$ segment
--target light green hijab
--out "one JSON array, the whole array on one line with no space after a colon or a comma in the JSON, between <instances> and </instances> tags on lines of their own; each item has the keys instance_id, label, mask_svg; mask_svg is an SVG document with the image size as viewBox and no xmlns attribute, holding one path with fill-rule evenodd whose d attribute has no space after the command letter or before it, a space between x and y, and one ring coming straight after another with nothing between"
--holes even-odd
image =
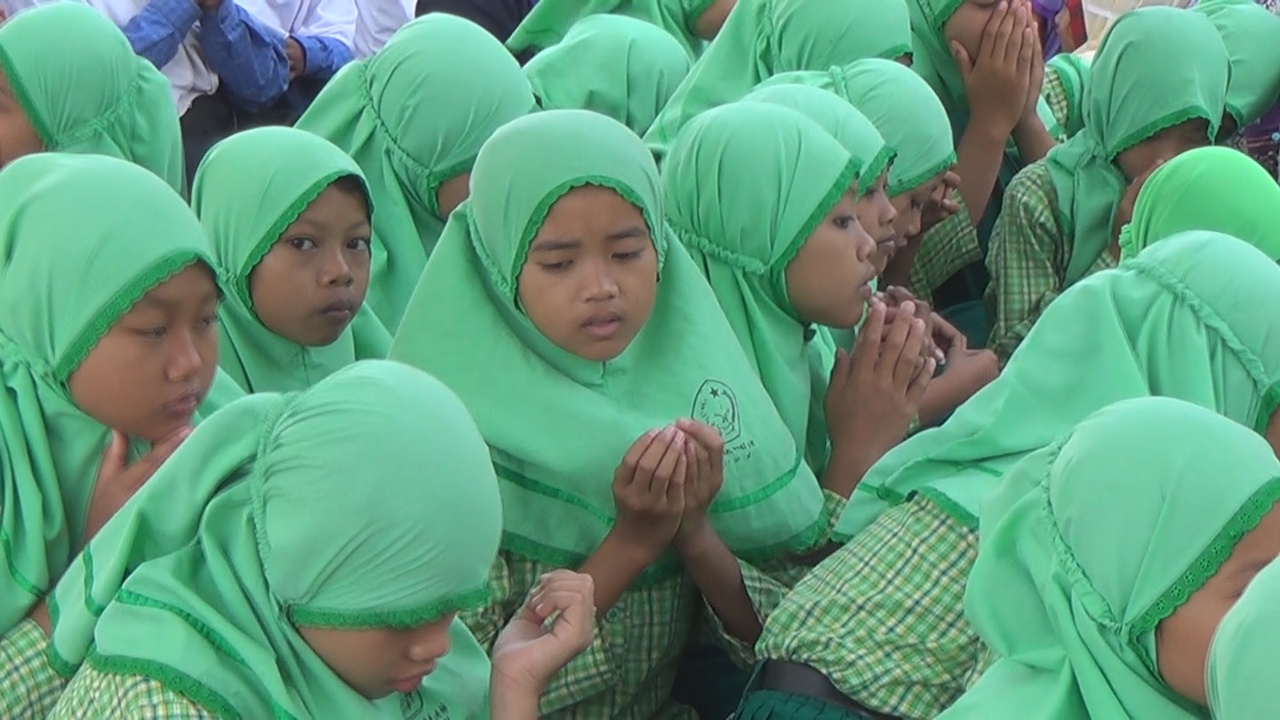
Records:
<instances>
[{"instance_id":1,"label":"light green hijab","mask_svg":"<svg viewBox=\"0 0 1280 720\"><path fill-rule=\"evenodd\" d=\"M492 451L506 510L503 549L549 564L574 566L595 549L611 529L615 515L610 479L626 451L644 433L687 415L718 428L726 443L724 486L711 507L711 523L739 557L762 559L783 550L809 547L821 534L822 494L818 484L736 340L713 295L683 247L667 239L656 167L640 139L615 120L587 111L559 110L534 114L505 126L485 145L474 168L471 199L454 214L428 266L392 348L390 357L426 369L457 391L474 415ZM554 345L533 324L518 303L517 281L531 243L553 203L571 189L587 184L610 188L641 210L651 233L661 269L654 308L643 328L622 355L603 363L585 360ZM645 583L676 569L666 561L645 576Z\"/></svg>"},{"instance_id":2,"label":"light green hijab","mask_svg":"<svg viewBox=\"0 0 1280 720\"><path fill-rule=\"evenodd\" d=\"M144 294L193 263L212 264L202 228L181 198L153 174L127 162L102 156L41 153L16 160L0 174L0 374L4 387L0 400L0 569L0 624L0 633L7 632L44 596L84 543L85 524L100 459L109 441L110 430L75 406L66 382L105 334ZM135 440L131 456L141 455L146 444Z\"/></svg>"},{"instance_id":3,"label":"light green hijab","mask_svg":"<svg viewBox=\"0 0 1280 720\"><path fill-rule=\"evenodd\" d=\"M485 30L467 20L443 13L432 13L403 26L375 56L347 65L330 81L295 126L326 138L350 155L363 170L377 213L374 226L372 277L366 301L387 329L393 333L446 220L438 210L437 191L444 182L469 171L482 144L498 127L529 112L535 104L528 82L511 54Z\"/></svg>"},{"instance_id":4,"label":"light green hijab","mask_svg":"<svg viewBox=\"0 0 1280 720\"><path fill-rule=\"evenodd\" d=\"M584 109L602 113L626 125L639 135L643 135L691 68L689 56L674 38L660 28L643 21L618 15L601 14L590 16L574 25L562 42L540 53L525 66L525 73L543 109Z\"/></svg>"},{"instance_id":5,"label":"light green hijab","mask_svg":"<svg viewBox=\"0 0 1280 720\"><path fill-rule=\"evenodd\" d=\"M634 18L656 26L664 31L679 43L689 58L695 58L701 54L707 43L694 30L696 22L716 0L539 0L507 41L507 46L514 54L529 49L540 50L554 46L569 37L575 27L588 17L600 14L610 14Z\"/></svg>"},{"instance_id":6,"label":"light green hijab","mask_svg":"<svg viewBox=\"0 0 1280 720\"><path fill-rule=\"evenodd\" d=\"M497 552L503 513L484 442L461 402L442 383L412 368L385 361L362 361L339 371L300 394L257 394L224 408L196 431L92 542L59 584L51 608L54 630L50 654L55 668L67 673L82 661L101 671L153 678L222 718L487 718L488 659L461 621L453 622L450 651L416 693L368 701L340 679L300 636L294 626L355 630L418 627L450 613L482 606L489 600L488 574Z\"/></svg>"},{"instance_id":7,"label":"light green hijab","mask_svg":"<svg viewBox=\"0 0 1280 720\"><path fill-rule=\"evenodd\" d=\"M391 338L367 305L362 306L346 330L334 343L323 347L301 346L272 332L257 318L249 288L250 273L279 240L282 233L326 188L341 178L356 178L365 189L364 176L354 162L338 148L319 137L291 128L269 127L240 132L214 146L202 162L195 178L192 205L210 237L221 285L229 292L220 308L220 367L249 392L301 390L358 359L386 357Z\"/></svg>"},{"instance_id":8,"label":"light green hijab","mask_svg":"<svg viewBox=\"0 0 1280 720\"><path fill-rule=\"evenodd\" d=\"M1195 231L1162 240L1115 269L1086 278L1052 303L997 379L973 396L943 426L919 433L888 452L864 477L835 529L840 540L854 536L889 507L920 491L962 523L976 529L979 506L1015 462L1047 445L1090 414L1111 403L1134 397L1161 395L1196 403L1262 433L1280 401L1280 317L1257 309L1280 306L1280 267L1248 243L1216 233Z\"/></svg>"},{"instance_id":9,"label":"light green hijab","mask_svg":"<svg viewBox=\"0 0 1280 720\"><path fill-rule=\"evenodd\" d=\"M1242 596L1223 618L1212 640L1208 662L1206 684L1208 699L1212 715L1216 720L1252 720L1269 717L1280 705L1275 678L1275 658L1280 641L1280 562L1274 561L1252 580Z\"/></svg>"},{"instance_id":10,"label":"light green hijab","mask_svg":"<svg viewBox=\"0 0 1280 720\"><path fill-rule=\"evenodd\" d=\"M1064 288L1083 278L1111 242L1113 214L1129 182L1114 163L1119 154L1167 128L1191 119L1208 120L1208 141L1216 136L1223 112L1230 67L1226 49L1212 24L1202 15L1168 7L1148 7L1125 14L1110 28L1093 61L1084 99L1084 128L1068 141L1054 148L1045 158L1058 201L1060 228L1072 239L1070 257L1064 272ZM1162 37L1162 42L1151 42L1151 37Z\"/></svg>"},{"instance_id":11,"label":"light green hijab","mask_svg":"<svg viewBox=\"0 0 1280 720\"><path fill-rule=\"evenodd\" d=\"M104 155L133 162L157 174L177 192L184 191L184 159L179 123L168 80L151 63L135 54L126 37L103 14L80 3L61 2L23 12L0 25L0 66L17 100L47 151Z\"/></svg>"},{"instance_id":12,"label":"light green hijab","mask_svg":"<svg viewBox=\"0 0 1280 720\"><path fill-rule=\"evenodd\" d=\"M941 720L1086 720L1090 718L1156 718L1178 720L1207 717L1207 712L1166 685L1157 666L1156 628L1215 574L1243 536L1256 527L1280 497L1280 466L1270 445L1251 430L1204 408L1174 399L1151 397L1118 402L1084 420L1065 438L1015 467L982 513L982 544L965 595L966 617L1000 659Z\"/></svg>"},{"instance_id":13,"label":"light green hijab","mask_svg":"<svg viewBox=\"0 0 1280 720\"><path fill-rule=\"evenodd\" d=\"M796 442L806 448L806 460L819 474L827 461L828 440L823 413L809 413L815 403L821 408L834 353L830 335L807 336L811 329L790 304L784 270L839 199L853 185L879 176L890 156L883 140L866 118L831 93L792 84L762 91L757 100L732 103L707 111L688 124L673 144L663 171L663 200L671 227L707 279L729 323ZM815 114L826 114L842 141L808 118ZM785 107L792 102L810 109L804 114Z\"/></svg>"},{"instance_id":14,"label":"light green hijab","mask_svg":"<svg viewBox=\"0 0 1280 720\"><path fill-rule=\"evenodd\" d=\"M956 157L949 121L938 97L924 81L910 69L895 61L880 59L866 59L825 71L805 71L782 73L761 83L761 89L782 85L806 85L829 91L853 106L872 123L887 145L895 150L886 191L890 197L910 192L956 163Z\"/></svg>"},{"instance_id":15,"label":"light green hijab","mask_svg":"<svg viewBox=\"0 0 1280 720\"><path fill-rule=\"evenodd\" d=\"M1120 237L1122 258L1132 257L1149 245L1166 237L1188 230L1210 230L1242 239L1256 246L1274 260L1280 260L1280 185L1252 158L1236 150L1223 147L1205 147L1186 152L1165 163L1148 177L1141 189L1134 207L1132 221L1123 228Z\"/></svg>"},{"instance_id":16,"label":"light green hijab","mask_svg":"<svg viewBox=\"0 0 1280 720\"><path fill-rule=\"evenodd\" d=\"M1240 129L1260 118L1280 97L1280 39L1280 17L1251 0L1205 0L1196 5L1194 10L1207 16L1220 33L1230 56L1232 71L1226 99L1226 110L1232 115Z\"/></svg>"},{"instance_id":17,"label":"light green hijab","mask_svg":"<svg viewBox=\"0 0 1280 720\"><path fill-rule=\"evenodd\" d=\"M644 138L657 158L662 159L685 124L703 111L741 99L760 82L776 74L792 71L821 70L865 58L893 59L911 53L908 17L904 0L739 0L720 32L674 94Z\"/></svg>"},{"instance_id":18,"label":"light green hijab","mask_svg":"<svg viewBox=\"0 0 1280 720\"><path fill-rule=\"evenodd\" d=\"M1062 132L1061 140L1067 139L1079 133L1084 126L1084 102L1085 88L1088 83L1091 67L1089 61L1076 54L1062 51L1047 62L1045 68L1046 74L1052 74L1058 78L1066 99L1066 118L1056 119Z\"/></svg>"}]
</instances>

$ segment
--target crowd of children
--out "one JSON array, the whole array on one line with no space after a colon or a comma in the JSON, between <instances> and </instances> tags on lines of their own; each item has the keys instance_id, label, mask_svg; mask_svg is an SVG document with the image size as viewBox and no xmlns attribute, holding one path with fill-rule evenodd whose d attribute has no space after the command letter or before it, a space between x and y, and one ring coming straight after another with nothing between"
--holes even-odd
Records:
<instances>
[{"instance_id":1,"label":"crowd of children","mask_svg":"<svg viewBox=\"0 0 1280 720\"><path fill-rule=\"evenodd\" d=\"M410 0L0 0L0 716L7 718L240 718L906 720L983 718L1264 720L1280 706L1268 663L1280 626L1280 316L1280 9L1246 0L1116 8L1102 23L1077 0Z\"/></svg>"}]
</instances>

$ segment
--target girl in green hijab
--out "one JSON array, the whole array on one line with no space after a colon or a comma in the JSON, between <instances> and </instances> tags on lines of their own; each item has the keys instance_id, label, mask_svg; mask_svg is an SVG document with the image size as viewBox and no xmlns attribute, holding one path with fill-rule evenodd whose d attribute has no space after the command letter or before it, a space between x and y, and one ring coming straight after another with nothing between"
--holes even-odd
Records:
<instances>
[{"instance_id":1,"label":"girl in green hijab","mask_svg":"<svg viewBox=\"0 0 1280 720\"><path fill-rule=\"evenodd\" d=\"M715 37L738 0L539 0L507 41L508 49L517 54L530 49L543 50L562 42L583 19L599 14L614 14L638 19L659 27L679 42L689 58L696 58L702 53L708 41Z\"/></svg>"},{"instance_id":2,"label":"girl in green hijab","mask_svg":"<svg viewBox=\"0 0 1280 720\"><path fill-rule=\"evenodd\" d=\"M1090 73L1090 61L1074 53L1064 52L1055 56L1046 63L1043 89L1042 93L1049 107L1059 131L1058 142L1067 140L1080 132L1084 125L1084 96Z\"/></svg>"},{"instance_id":3,"label":"girl in green hijab","mask_svg":"<svg viewBox=\"0 0 1280 720\"><path fill-rule=\"evenodd\" d=\"M43 599L80 549L188 435L198 409L205 411L217 368L217 313L219 295L203 230L181 198L152 173L115 158L44 153L17 160L0 174L0 374L5 388L0 397L0 568L0 632L7 633L2 654L26 670L0 673L5 683L30 681L35 687L60 687L41 655L49 620ZM9 701L27 696L2 686L0 709Z\"/></svg>"},{"instance_id":4,"label":"girl in green hijab","mask_svg":"<svg viewBox=\"0 0 1280 720\"><path fill-rule=\"evenodd\" d=\"M689 71L691 60L675 39L660 28L643 21L618 15L601 14L591 16L577 23L560 43L540 53L524 67L539 106L545 109L584 109L602 113L626 125L639 135L643 135Z\"/></svg>"},{"instance_id":5,"label":"girl in green hijab","mask_svg":"<svg viewBox=\"0 0 1280 720\"><path fill-rule=\"evenodd\" d=\"M167 79L147 61L136 55L125 36L101 13L80 3L66 2L32 9L0 24L0 168L23 155L42 151L105 155L133 162L155 173L179 193L184 191L183 159L180 128Z\"/></svg>"},{"instance_id":6,"label":"girl in green hijab","mask_svg":"<svg viewBox=\"0 0 1280 720\"><path fill-rule=\"evenodd\" d=\"M966 614L1000 659L942 718L1081 720L1124 717L1187 720L1207 717L1206 667L1210 641L1222 618L1260 570L1280 555L1280 469L1275 448L1246 427L1207 409L1178 400L1152 397L1123 401L1091 415L1064 438L1016 465L982 512L983 542L965 594Z\"/></svg>"},{"instance_id":7,"label":"girl in green hijab","mask_svg":"<svg viewBox=\"0 0 1280 720\"><path fill-rule=\"evenodd\" d=\"M487 601L487 571L499 544L501 505L486 447L461 402L442 383L410 367L383 361L357 362L299 394L259 394L230 405L203 426L86 550L57 589L52 654L61 669L82 665L49 717L186 718L380 718L533 719L539 683L591 640L590 581L570 572L544 578L496 649L491 716L489 659L456 614ZM503 678L524 678L530 685L517 689Z\"/></svg>"},{"instance_id":8,"label":"girl in green hijab","mask_svg":"<svg viewBox=\"0 0 1280 720\"><path fill-rule=\"evenodd\" d=\"M1212 144L1222 117L1230 69L1226 48L1206 17L1169 7L1151 7L1128 13L1117 21L1103 41L1093 61L1090 81L1085 91L1085 129L1038 162L1022 171L1010 186L986 262L992 278L986 299L995 321L990 345L1005 362L1055 296L1090 273L1114 266L1119 255L1116 211L1128 184L1135 183L1158 163L1192 148ZM1165 42L1149 42L1156 35Z\"/></svg>"},{"instance_id":9,"label":"girl in green hijab","mask_svg":"<svg viewBox=\"0 0 1280 720\"><path fill-rule=\"evenodd\" d=\"M1206 680L1208 706L1215 720L1249 720L1266 717L1277 707L1276 686L1274 679L1274 659L1280 638L1280 616L1275 611L1280 605L1280 562L1273 562L1261 571L1227 613L1213 636L1209 655Z\"/></svg>"},{"instance_id":10,"label":"girl in green hijab","mask_svg":"<svg viewBox=\"0 0 1280 720\"><path fill-rule=\"evenodd\" d=\"M1117 269L1084 280L1053 304L999 377L969 400L942 426L919 433L891 450L862 478L832 536L845 544L808 574L772 614L757 646L767 682L770 662L804 663L824 675L840 692L871 709L901 718L932 718L949 706L984 668L987 650L963 616L964 585L978 551L978 511L1013 464L1049 444L1093 412L1119 400L1154 395L1173 397L1209 408L1268 437L1280 447L1280 423L1272 424L1280 397L1280 319L1256 309L1280 303L1280 267L1245 242L1214 233L1194 232L1163 240ZM788 686L765 682L743 702L745 708L766 708L795 694Z\"/></svg>"},{"instance_id":11,"label":"girl in green hijab","mask_svg":"<svg viewBox=\"0 0 1280 720\"><path fill-rule=\"evenodd\" d=\"M1220 33L1230 56L1232 71L1226 98L1226 111L1217 137L1228 138L1258 119L1280 99L1280 39L1280 17L1251 0L1206 0L1195 5L1194 11L1206 15Z\"/></svg>"},{"instance_id":12,"label":"girl in green hijab","mask_svg":"<svg viewBox=\"0 0 1280 720\"><path fill-rule=\"evenodd\" d=\"M401 28L376 56L347 65L331 80L295 126L329 140L353 158L364 173L372 201L378 212L373 226L372 270L367 302L387 329L394 332L425 264L451 211L467 196L469 170L482 144L498 127L529 112L535 105L529 85L515 59L490 35L475 23L441 12L422 17Z\"/></svg>"},{"instance_id":13,"label":"girl in green hijab","mask_svg":"<svg viewBox=\"0 0 1280 720\"><path fill-rule=\"evenodd\" d=\"M490 446L506 511L502 550L492 576L498 593L489 606L466 620L486 646L540 575L555 568L574 567L593 576L602 639L555 679L541 706L545 717L693 717L668 698L698 608L696 586L736 637L758 634L760 621L747 597L735 555L760 562L822 543L827 521L822 491L684 247L668 239L655 164L640 139L623 125L595 112L560 110L529 115L502 128L486 144L475 163L471 198L454 214L425 271L390 356L427 370L455 389L471 411Z\"/></svg>"},{"instance_id":14,"label":"girl in green hijab","mask_svg":"<svg viewBox=\"0 0 1280 720\"><path fill-rule=\"evenodd\" d=\"M764 79L787 71L818 70L864 58L900 59L911 54L907 12L903 0L740 0L720 33L696 63L645 136L646 143L660 161L685 124L704 111L742 98Z\"/></svg>"},{"instance_id":15,"label":"girl in green hijab","mask_svg":"<svg viewBox=\"0 0 1280 720\"><path fill-rule=\"evenodd\" d=\"M302 390L356 359L386 357L391 338L364 302L370 274L370 220L372 208L362 172L346 154L324 139L292 128L261 128L238 133L216 145L202 162L195 178L192 205L209 235L221 282L230 294L220 308L221 368L249 392Z\"/></svg>"},{"instance_id":16,"label":"girl in green hijab","mask_svg":"<svg viewBox=\"0 0 1280 720\"><path fill-rule=\"evenodd\" d=\"M1189 151L1163 164L1148 177L1139 192L1134 207L1132 220L1122 228L1119 239L1122 258L1132 257L1154 242L1187 230L1209 230L1226 234L1253 244L1274 260L1280 259L1280 187L1255 160L1233 149L1218 147L1206 147Z\"/></svg>"}]
</instances>

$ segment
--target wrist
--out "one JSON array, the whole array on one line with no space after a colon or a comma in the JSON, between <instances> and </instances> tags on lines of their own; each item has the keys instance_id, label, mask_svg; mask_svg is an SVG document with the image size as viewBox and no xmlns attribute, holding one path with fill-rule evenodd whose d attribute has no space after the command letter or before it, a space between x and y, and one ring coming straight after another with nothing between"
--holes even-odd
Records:
<instances>
[{"instance_id":1,"label":"wrist","mask_svg":"<svg viewBox=\"0 0 1280 720\"><path fill-rule=\"evenodd\" d=\"M678 553L685 559L697 557L706 553L714 544L718 537L704 515L686 529L683 524L673 544Z\"/></svg>"},{"instance_id":2,"label":"wrist","mask_svg":"<svg viewBox=\"0 0 1280 720\"><path fill-rule=\"evenodd\" d=\"M1003 148L1017 122L1011 120L999 113L986 111L979 109L974 109L969 122L964 131L964 135L971 135L985 144L996 145Z\"/></svg>"},{"instance_id":3,"label":"wrist","mask_svg":"<svg viewBox=\"0 0 1280 720\"><path fill-rule=\"evenodd\" d=\"M525 682L519 682L512 679L503 671L500 665L495 664L492 671L490 685L490 702L491 718L506 720L537 720L539 713L539 700L545 689L546 681L540 683L531 679Z\"/></svg>"},{"instance_id":4,"label":"wrist","mask_svg":"<svg viewBox=\"0 0 1280 720\"><path fill-rule=\"evenodd\" d=\"M638 541L628 533L620 532L616 526L606 536L599 549L605 553L613 563L617 563L620 569L631 571L637 574L657 560L662 554L663 546L656 546L652 541Z\"/></svg>"}]
</instances>

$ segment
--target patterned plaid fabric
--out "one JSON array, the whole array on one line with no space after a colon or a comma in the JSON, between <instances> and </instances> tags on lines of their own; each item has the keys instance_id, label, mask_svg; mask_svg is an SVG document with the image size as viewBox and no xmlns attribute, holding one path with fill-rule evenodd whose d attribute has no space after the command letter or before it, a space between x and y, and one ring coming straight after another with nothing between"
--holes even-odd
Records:
<instances>
[{"instance_id":1,"label":"patterned plaid fabric","mask_svg":"<svg viewBox=\"0 0 1280 720\"><path fill-rule=\"evenodd\" d=\"M1069 98L1060 77L1056 72L1049 71L1045 73L1041 96L1046 102L1054 119L1057 123L1062 132L1054 138L1058 143L1066 140L1066 130L1069 126L1070 114Z\"/></svg>"},{"instance_id":2,"label":"patterned plaid fabric","mask_svg":"<svg viewBox=\"0 0 1280 720\"><path fill-rule=\"evenodd\" d=\"M216 720L217 716L212 714L183 696L171 691L152 678L104 673L86 663L76 674L50 715L48 720L84 720L88 718L126 718L130 720Z\"/></svg>"},{"instance_id":3,"label":"patterned plaid fabric","mask_svg":"<svg viewBox=\"0 0 1280 720\"><path fill-rule=\"evenodd\" d=\"M1006 192L1003 209L996 224L986 262L991 278L986 294L988 313L995 319L989 346L1004 364L1051 301L1062 292L1063 279L1070 257L1072 242L1059 225L1056 193L1047 166L1041 161L1025 167L1015 178ZM1109 253L1103 252L1090 269L1090 274L1115 266L1116 262Z\"/></svg>"},{"instance_id":4,"label":"patterned plaid fabric","mask_svg":"<svg viewBox=\"0 0 1280 720\"><path fill-rule=\"evenodd\" d=\"M960 210L925 233L921 241L921 246L910 270L908 288L916 297L932 302L932 293L949 278L971 263L981 260L983 256L976 230L970 220L968 210L958 192L952 196L960 206Z\"/></svg>"},{"instance_id":5,"label":"patterned plaid fabric","mask_svg":"<svg viewBox=\"0 0 1280 720\"><path fill-rule=\"evenodd\" d=\"M806 575L770 617L756 651L761 658L802 662L826 674L839 690L871 709L911 720L933 718L955 701L987 656L981 642L963 618L963 597L967 576L977 556L977 535L921 495L891 509Z\"/></svg>"},{"instance_id":6,"label":"patterned plaid fabric","mask_svg":"<svg viewBox=\"0 0 1280 720\"><path fill-rule=\"evenodd\" d=\"M0 639L0 718L19 720L29 718L44 718L57 702L66 683L47 662L46 653L49 643L47 636L33 620L22 620Z\"/></svg>"},{"instance_id":7,"label":"patterned plaid fabric","mask_svg":"<svg viewBox=\"0 0 1280 720\"><path fill-rule=\"evenodd\" d=\"M546 719L617 720L648 720L652 718L679 720L697 720L693 711L671 702L669 697L681 656L689 643L699 605L696 590L687 576L681 575L646 588L628 590L611 610L598 620L595 642L554 678L541 699L541 717ZM556 568L508 553L501 553L490 575L496 601L485 609L463 614L462 618L484 647L491 647L508 620L513 617L540 577Z\"/></svg>"}]
</instances>

